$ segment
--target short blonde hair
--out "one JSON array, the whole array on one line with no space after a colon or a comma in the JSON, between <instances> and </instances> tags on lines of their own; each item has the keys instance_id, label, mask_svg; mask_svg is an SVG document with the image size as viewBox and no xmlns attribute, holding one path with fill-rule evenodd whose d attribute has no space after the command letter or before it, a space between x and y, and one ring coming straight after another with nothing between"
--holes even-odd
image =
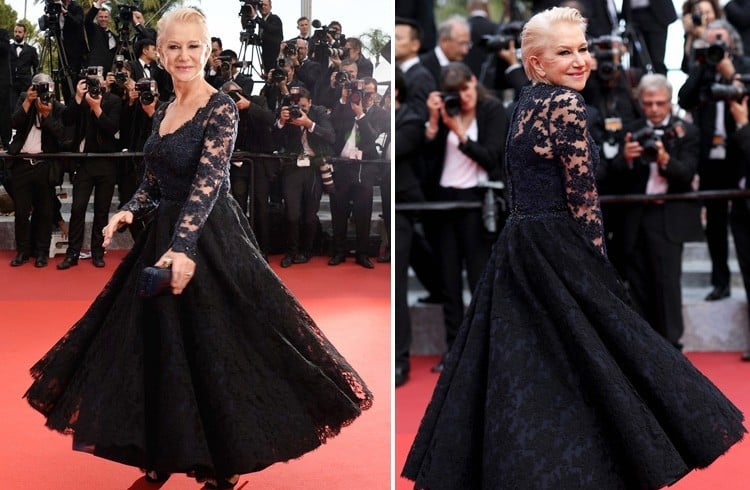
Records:
<instances>
[{"instance_id":1,"label":"short blonde hair","mask_svg":"<svg viewBox=\"0 0 750 490\"><path fill-rule=\"evenodd\" d=\"M560 23L578 24L585 35L587 22L579 10L569 7L554 7L538 13L529 19L524 26L521 35L521 57L525 72L532 82L544 82L530 64L529 57L538 56L548 47L554 35L554 26Z\"/></svg>"},{"instance_id":2,"label":"short blonde hair","mask_svg":"<svg viewBox=\"0 0 750 490\"><path fill-rule=\"evenodd\" d=\"M182 7L168 12L158 21L157 26L158 33L157 40L157 46L161 46L163 39L163 34L171 24L176 22L181 23L194 23L201 29L201 40L210 50L211 44L211 38L205 16L195 8L187 7Z\"/></svg>"}]
</instances>

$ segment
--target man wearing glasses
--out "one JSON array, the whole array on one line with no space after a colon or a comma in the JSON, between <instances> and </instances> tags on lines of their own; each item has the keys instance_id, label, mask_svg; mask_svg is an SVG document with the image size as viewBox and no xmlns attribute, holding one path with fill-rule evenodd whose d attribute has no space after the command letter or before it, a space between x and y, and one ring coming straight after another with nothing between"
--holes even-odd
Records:
<instances>
[{"instance_id":1,"label":"man wearing glasses","mask_svg":"<svg viewBox=\"0 0 750 490\"><path fill-rule=\"evenodd\" d=\"M682 314L681 273L683 243L702 234L699 217L701 207L696 201L651 200L645 203L629 205L623 216L624 277L628 282L636 308L658 332L677 348L681 348L680 340L684 329ZM624 143L619 146L620 152L609 164L609 176L624 181L626 192L634 194L660 195L689 192L698 167L700 134L696 127L672 115L672 86L665 76L660 74L643 75L637 90L639 102L645 117L635 121L625 129Z\"/></svg>"},{"instance_id":2,"label":"man wearing glasses","mask_svg":"<svg viewBox=\"0 0 750 490\"><path fill-rule=\"evenodd\" d=\"M438 27L438 42L434 49L420 56L420 60L433 76L437 85L440 86L441 72L441 68L455 61L461 62L468 53L471 47L470 27L466 18L458 15L454 15L443 22Z\"/></svg>"}]
</instances>

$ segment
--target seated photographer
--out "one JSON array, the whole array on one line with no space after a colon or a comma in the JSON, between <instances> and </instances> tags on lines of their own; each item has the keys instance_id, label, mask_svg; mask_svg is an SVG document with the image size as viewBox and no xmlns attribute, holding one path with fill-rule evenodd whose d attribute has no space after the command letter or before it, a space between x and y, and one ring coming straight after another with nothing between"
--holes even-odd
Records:
<instances>
[{"instance_id":1,"label":"seated photographer","mask_svg":"<svg viewBox=\"0 0 750 490\"><path fill-rule=\"evenodd\" d=\"M113 32L109 30L110 14L109 10L101 6L106 2L103 0L97 0L92 6L86 14L84 23L89 46L88 62L89 66L102 66L108 68L113 65L115 54L117 53L119 44L117 36Z\"/></svg>"},{"instance_id":2,"label":"seated photographer","mask_svg":"<svg viewBox=\"0 0 750 490\"><path fill-rule=\"evenodd\" d=\"M685 82L679 91L678 101L680 106L691 113L694 124L698 126L701 135L698 172L700 179L700 190L714 190L731 189L736 186L732 171L737 151L729 137L737 128L728 108L728 94L736 74L750 72L750 63L743 57L739 36L734 28L725 20L719 19L707 25L704 34L704 41L708 46L696 52L695 61ZM721 300L730 296L730 272L728 262L728 218L729 208L727 199L709 199L704 202L706 213L705 233L712 264L711 282L713 289L705 296L707 301Z\"/></svg>"},{"instance_id":3,"label":"seated photographer","mask_svg":"<svg viewBox=\"0 0 750 490\"><path fill-rule=\"evenodd\" d=\"M629 204L623 213L623 247L625 269L622 274L628 283L635 307L657 332L677 348L681 348L680 339L683 334L681 279L683 243L701 234L700 221L700 206L696 201L658 200L644 203ZM625 192L633 194L674 194L692 191L692 183L698 168L700 136L697 128L672 114L672 86L665 76L658 74L647 74L642 77L638 87L638 99L645 117L625 127L625 136L619 154L611 161L603 161L613 178L622 180Z\"/></svg>"},{"instance_id":4,"label":"seated photographer","mask_svg":"<svg viewBox=\"0 0 750 490\"><path fill-rule=\"evenodd\" d=\"M279 117L274 127L274 137L281 152L295 155L295 160L282 166L282 193L285 205L286 245L286 252L281 261L281 267L309 262L317 229L320 200L325 186L329 192L333 184L330 165L327 160L331 153L331 146L335 140L335 134L325 108L313 104L310 92L303 88L294 88L294 92L285 102L280 110Z\"/></svg>"},{"instance_id":5,"label":"seated photographer","mask_svg":"<svg viewBox=\"0 0 750 490\"><path fill-rule=\"evenodd\" d=\"M506 113L501 102L489 94L488 90L480 84L467 66L459 62L452 62L443 69L441 82L442 92L432 92L427 99L429 116L425 131L425 156L427 163L427 171L423 181L425 199L443 201L482 201L487 191L479 185L485 182L503 180L504 146L508 122ZM465 268L470 290L474 290L489 257L496 235L485 230L481 209L457 209L442 213L436 230L439 260L446 297L443 308L447 344L450 349L464 316L463 285L463 272ZM442 370L442 361L433 369Z\"/></svg>"},{"instance_id":6,"label":"seated photographer","mask_svg":"<svg viewBox=\"0 0 750 490\"><path fill-rule=\"evenodd\" d=\"M738 159L734 160L735 164L735 176L736 188L748 189L750 185L750 131L748 111L748 97L746 88L741 86L742 90L737 92L737 97L729 101L730 111L736 127L735 131L729 135L729 139L737 150ZM733 199L730 214L730 220L737 258L743 281L748 307L750 311L750 199ZM750 362L750 344L740 358L744 361Z\"/></svg>"},{"instance_id":7,"label":"seated photographer","mask_svg":"<svg viewBox=\"0 0 750 490\"><path fill-rule=\"evenodd\" d=\"M278 114L284 98L288 96L292 87L306 88L302 82L296 76L296 72L293 63L283 58L277 60L276 67L270 70L267 75L266 83L259 94L266 98L269 109L276 114Z\"/></svg>"},{"instance_id":8,"label":"seated photographer","mask_svg":"<svg viewBox=\"0 0 750 490\"><path fill-rule=\"evenodd\" d=\"M60 163L54 160L23 157L10 160L11 176L15 209L15 237L17 254L10 262L10 266L19 266L27 262L32 255L36 255L35 267L46 267L54 218L55 182ZM54 82L48 74L38 73L32 79L32 84L19 98L12 120L12 126L16 131L15 136L8 149L10 155L22 154L52 153L65 150L65 130L62 117L64 106L54 99ZM29 219L33 212L31 223Z\"/></svg>"},{"instance_id":9,"label":"seated photographer","mask_svg":"<svg viewBox=\"0 0 750 490\"><path fill-rule=\"evenodd\" d=\"M380 172L377 163L360 163L359 160L378 160L380 156L376 143L379 136L390 128L389 114L375 104L377 93L377 81L371 77L364 80L353 80L342 86L340 99L331 115L336 138L332 154L347 160L337 161L334 165L334 181L336 192L331 197L333 236L333 252L328 264L334 266L344 262L348 251L346 247L347 225L351 214L355 227L355 263L371 270L374 266L368 257L369 239L373 202L373 186L377 184Z\"/></svg>"},{"instance_id":10,"label":"seated photographer","mask_svg":"<svg viewBox=\"0 0 750 490\"><path fill-rule=\"evenodd\" d=\"M232 195L236 199L244 213L249 217L261 251L267 255L270 248L270 231L269 200L271 183L277 179L279 163L276 159L259 157L255 157L251 160L232 160L230 168L230 182ZM275 149L272 134L272 128L275 121L275 114L268 109L265 97L249 95L237 81L229 81L222 86L221 91L228 94L235 102L239 111L239 120L235 145L235 151L271 154ZM252 199L252 216L248 208L249 199Z\"/></svg>"},{"instance_id":11,"label":"seated photographer","mask_svg":"<svg viewBox=\"0 0 750 490\"><path fill-rule=\"evenodd\" d=\"M119 129L122 102L119 97L108 92L106 83L101 75L101 67L89 67L86 71L86 78L78 81L75 98L66 108L63 119L67 125L75 128L74 148L84 153L106 153L119 151L119 145L115 136ZM75 162L71 178L73 186L73 199L71 211L69 241L65 259L57 265L57 269L64 270L77 265L83 243L86 213L92 192L94 192L94 207L93 230L101 230L108 223L108 216L117 176L116 164L111 158L83 158ZM93 232L91 236L91 255L93 266L98 267L105 267L102 233Z\"/></svg>"}]
</instances>

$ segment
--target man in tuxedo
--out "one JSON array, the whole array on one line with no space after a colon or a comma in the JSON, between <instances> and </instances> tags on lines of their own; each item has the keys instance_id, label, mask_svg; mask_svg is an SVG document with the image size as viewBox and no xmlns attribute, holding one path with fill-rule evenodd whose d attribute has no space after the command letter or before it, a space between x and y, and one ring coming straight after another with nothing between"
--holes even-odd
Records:
<instances>
[{"instance_id":1,"label":"man in tuxedo","mask_svg":"<svg viewBox=\"0 0 750 490\"><path fill-rule=\"evenodd\" d=\"M663 74L667 74L667 68L664 62L665 57L668 26L677 19L677 14L672 0L623 0L622 7L622 15L633 28L642 35L644 42L655 72ZM634 61L639 62L638 57Z\"/></svg>"},{"instance_id":2,"label":"man in tuxedo","mask_svg":"<svg viewBox=\"0 0 750 490\"><path fill-rule=\"evenodd\" d=\"M274 136L281 151L297 156L293 162L285 164L282 170L282 192L285 205L286 233L286 252L281 261L281 266L286 268L294 264L300 264L308 262L310 258L318 221L317 215L323 190L321 167L330 169L327 159L331 153L331 147L335 139L334 131L326 109L321 106L313 105L310 91L300 87L298 94L298 106L299 112L293 111L290 105L283 106L274 127Z\"/></svg>"},{"instance_id":3,"label":"man in tuxedo","mask_svg":"<svg viewBox=\"0 0 750 490\"><path fill-rule=\"evenodd\" d=\"M481 74L481 69L483 64L487 57L487 50L482 46L480 42L484 36L496 34L499 25L493 22L489 18L489 9L487 0L471 0L468 4L467 10L469 14L468 21L470 28L472 46L464 59L465 64L467 64L478 79Z\"/></svg>"},{"instance_id":4,"label":"man in tuxedo","mask_svg":"<svg viewBox=\"0 0 750 490\"><path fill-rule=\"evenodd\" d=\"M310 59L308 42L301 38L296 38L297 55L292 60L296 59L299 65L296 71L297 77L312 94L316 93L317 87L319 83L326 83L328 80L322 80L324 70L321 64L314 60Z\"/></svg>"},{"instance_id":5,"label":"man in tuxedo","mask_svg":"<svg viewBox=\"0 0 750 490\"><path fill-rule=\"evenodd\" d=\"M23 157L12 159L12 170L13 198L15 206L15 234L17 255L11 260L10 265L16 267L28 262L33 252L36 253L35 266L39 268L47 266L53 219L53 201L55 197L55 184L50 181L50 167L59 163L52 160ZM53 153L64 150L65 131L62 116L65 107L53 98L51 91L38 93L34 86L45 83L48 88L54 83L48 74L37 73L30 82L29 87L19 97L12 121L13 128L17 130L8 150L9 155L23 154ZM29 219L33 211L33 219Z\"/></svg>"},{"instance_id":6,"label":"man in tuxedo","mask_svg":"<svg viewBox=\"0 0 750 490\"><path fill-rule=\"evenodd\" d=\"M11 44L10 59L12 77L13 81L11 99L12 104L16 103L20 94L26 90L31 84L32 76L36 73L39 66L39 61L37 49L25 43L26 31L26 26L19 22L14 26L14 43Z\"/></svg>"},{"instance_id":7,"label":"man in tuxedo","mask_svg":"<svg viewBox=\"0 0 750 490\"><path fill-rule=\"evenodd\" d=\"M465 18L458 15L453 15L441 23L438 27L438 43L433 50L420 55L420 60L433 76L435 82L439 87L441 78L441 68L454 61L462 62L467 54L471 45L470 28L469 24Z\"/></svg>"},{"instance_id":8,"label":"man in tuxedo","mask_svg":"<svg viewBox=\"0 0 750 490\"><path fill-rule=\"evenodd\" d=\"M75 82L77 75L84 66L84 60L89 48L84 33L84 12L80 5L74 0L62 0L62 5L61 14L59 20L61 27L61 39L64 50L71 73L72 78ZM65 94L70 96L75 95L74 94Z\"/></svg>"},{"instance_id":9,"label":"man in tuxedo","mask_svg":"<svg viewBox=\"0 0 750 490\"><path fill-rule=\"evenodd\" d=\"M426 104L427 96L437 89L437 84L433 76L429 71L420 61L418 54L420 47L420 33L417 24L410 20L397 18L395 28L395 59L398 66L402 70L407 88L407 93L405 103L426 121L428 114Z\"/></svg>"},{"instance_id":10,"label":"man in tuxedo","mask_svg":"<svg viewBox=\"0 0 750 490\"><path fill-rule=\"evenodd\" d=\"M65 259L57 265L57 269L64 270L77 265L84 237L85 216L92 190L94 193L94 217L91 238L92 263L96 267L105 267L104 259L103 236L99 231L106 225L117 176L117 168L111 158L86 158L76 162L72 176L73 190L73 201L71 211L69 243ZM119 151L119 146L114 136L120 130L121 99L107 91L103 77L98 77L101 93L95 96L89 92L92 85L88 79L80 80L77 85L75 99L67 105L64 117L66 125L75 127L74 147L85 153L107 153Z\"/></svg>"},{"instance_id":11,"label":"man in tuxedo","mask_svg":"<svg viewBox=\"0 0 750 490\"><path fill-rule=\"evenodd\" d=\"M625 256L625 276L637 309L660 334L677 348L681 348L680 339L683 333L681 281L683 242L701 234L700 206L696 201L659 200L630 206L623 212L623 248ZM628 194L670 194L691 192L693 179L698 169L700 137L698 128L672 115L672 85L662 74L648 74L643 76L638 87L638 99L645 118L634 121L626 130L621 152L611 161L611 171L622 179Z\"/></svg>"},{"instance_id":12,"label":"man in tuxedo","mask_svg":"<svg viewBox=\"0 0 750 490\"><path fill-rule=\"evenodd\" d=\"M679 91L678 102L681 107L691 112L694 123L699 127L701 139L699 153L700 161L698 170L701 190L719 190L736 188L734 163L741 157L729 137L736 129L736 124L729 111L729 103L725 100L712 100L709 92L711 85L717 81L727 84L732 83L735 74L747 73L750 68L745 58L737 54L734 40L740 40L735 30L726 20L718 19L707 25L702 38L710 44L720 39L728 45L723 58L717 63L696 59L685 82ZM706 213L705 233L712 264L711 283L713 288L706 297L707 301L721 300L730 296L730 271L728 263L728 240L729 208L727 199L711 199L704 202Z\"/></svg>"},{"instance_id":13,"label":"man in tuxedo","mask_svg":"<svg viewBox=\"0 0 750 490\"><path fill-rule=\"evenodd\" d=\"M105 73L111 70L116 52L118 48L117 36L109 29L110 13L107 9L102 7L104 0L97 0L85 15L85 29L89 44L89 50L88 66L102 66Z\"/></svg>"},{"instance_id":14,"label":"man in tuxedo","mask_svg":"<svg viewBox=\"0 0 750 490\"><path fill-rule=\"evenodd\" d=\"M305 16L301 16L297 21L297 28L299 32L297 39L302 39L306 41L309 41L311 37L311 26L309 18Z\"/></svg>"},{"instance_id":15,"label":"man in tuxedo","mask_svg":"<svg viewBox=\"0 0 750 490\"><path fill-rule=\"evenodd\" d=\"M282 20L276 15L271 12L272 8L272 4L271 0L262 0L260 11L257 18L262 51L261 55L263 67L263 71L266 73L274 67L280 51L280 45L283 39L283 27Z\"/></svg>"},{"instance_id":16,"label":"man in tuxedo","mask_svg":"<svg viewBox=\"0 0 750 490\"><path fill-rule=\"evenodd\" d=\"M10 43L10 36L6 29L0 28L0 149L6 150L10 142L12 133L10 122L15 101L11 101L12 95L12 74L10 60L12 47ZM0 161L0 185L6 186L7 181L5 175L4 164Z\"/></svg>"},{"instance_id":17,"label":"man in tuxedo","mask_svg":"<svg viewBox=\"0 0 750 490\"><path fill-rule=\"evenodd\" d=\"M158 87L159 99L163 101L169 100L173 93L171 77L157 62L158 57L155 40L148 37L144 37L136 42L134 46L134 53L136 57L136 61L132 65L132 77L135 82L145 78L156 81Z\"/></svg>"}]
</instances>

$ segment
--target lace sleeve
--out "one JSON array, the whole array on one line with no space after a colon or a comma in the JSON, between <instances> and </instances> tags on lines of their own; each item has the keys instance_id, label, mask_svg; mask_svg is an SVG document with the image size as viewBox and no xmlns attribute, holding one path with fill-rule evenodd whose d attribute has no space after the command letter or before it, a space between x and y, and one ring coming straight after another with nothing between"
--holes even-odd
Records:
<instances>
[{"instance_id":1,"label":"lace sleeve","mask_svg":"<svg viewBox=\"0 0 750 490\"><path fill-rule=\"evenodd\" d=\"M135 217L140 217L146 214L158 205L160 197L160 190L157 179L154 173L148 157L145 157L145 170L142 182L133 196L121 209L132 212Z\"/></svg>"},{"instance_id":2,"label":"lace sleeve","mask_svg":"<svg viewBox=\"0 0 750 490\"><path fill-rule=\"evenodd\" d=\"M190 193L181 211L172 240L171 248L176 252L182 252L194 259L196 252L196 244L204 224L218 197L220 188L226 179L229 171L229 163L237 133L238 113L235 105L230 98L222 98L220 103L212 109L205 127L203 148L192 183Z\"/></svg>"},{"instance_id":3,"label":"lace sleeve","mask_svg":"<svg viewBox=\"0 0 750 490\"><path fill-rule=\"evenodd\" d=\"M566 91L554 96L550 104L550 127L549 131L554 153L563 165L567 204L575 220L580 224L585 235L602 255L606 255L604 247L602 217L595 180L594 156L588 132L586 110L582 96L578 92Z\"/></svg>"}]
</instances>

